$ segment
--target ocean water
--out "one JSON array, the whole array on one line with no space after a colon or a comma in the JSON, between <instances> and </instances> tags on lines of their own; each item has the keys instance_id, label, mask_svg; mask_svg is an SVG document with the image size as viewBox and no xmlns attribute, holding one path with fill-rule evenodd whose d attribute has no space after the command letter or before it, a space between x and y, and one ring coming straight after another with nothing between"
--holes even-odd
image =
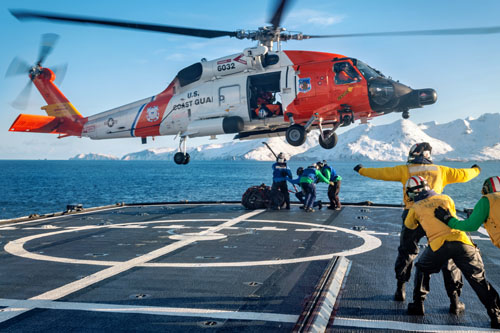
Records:
<instances>
[{"instance_id":1,"label":"ocean water","mask_svg":"<svg viewBox=\"0 0 500 333\"><path fill-rule=\"evenodd\" d=\"M0 160L0 219L24 216L34 213L41 214L64 211L67 204L81 203L85 208L113 204L118 202L133 203L180 201L240 201L242 195L248 187L264 183L268 185L272 183L271 162L239 161L192 161L187 165L177 165L172 161L102 161ZM401 204L402 200L402 185L397 182L387 182L374 180L360 176L352 170L356 163L338 162L332 165L343 178L340 196L342 202L359 202L368 200L377 203ZM482 174L468 183L448 185L443 193L450 195L455 201L457 209L472 208L480 196L480 190L483 182L487 177L500 174L500 161L478 163L482 168ZM327 184L321 184L317 187L319 200L327 201ZM370 162L362 164L367 167L382 167L400 164L387 162ZM475 163L445 162L440 164L452 167L469 167ZM293 173L300 166L307 167L306 163L299 161L288 163Z\"/></svg>"}]
</instances>

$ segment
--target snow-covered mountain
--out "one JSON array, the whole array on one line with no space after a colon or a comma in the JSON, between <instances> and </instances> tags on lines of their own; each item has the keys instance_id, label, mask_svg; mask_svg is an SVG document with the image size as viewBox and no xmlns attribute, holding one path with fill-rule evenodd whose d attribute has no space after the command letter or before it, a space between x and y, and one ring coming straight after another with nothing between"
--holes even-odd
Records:
<instances>
[{"instance_id":1,"label":"snow-covered mountain","mask_svg":"<svg viewBox=\"0 0 500 333\"><path fill-rule=\"evenodd\" d=\"M236 141L220 144L208 144L187 150L193 160L247 160L272 161L276 159L262 142L267 142L276 153L283 152L290 158L298 160L314 160L389 161L405 161L410 147L417 142L429 142L433 148L433 160L500 160L500 113L484 114L477 119L469 118L465 120L460 119L444 124L439 124L432 122L417 125L411 121L402 119L390 124L375 126L371 124L360 124L339 135L339 144L331 150L325 150L318 145L318 131L310 132L306 143L299 147L294 147L286 143L285 139L280 137L242 141ZM178 149L172 148L150 149L125 155L121 160L171 160Z\"/></svg>"},{"instance_id":2,"label":"snow-covered mountain","mask_svg":"<svg viewBox=\"0 0 500 333\"><path fill-rule=\"evenodd\" d=\"M469 160L492 160L490 159L500 160L500 113L486 113L476 119L470 118L463 120L459 119L445 124L438 124L434 122L430 122L418 125L423 131L434 138L451 143L453 143L453 150L443 155L442 158L449 160L463 160L465 156Z\"/></svg>"},{"instance_id":3,"label":"snow-covered mountain","mask_svg":"<svg viewBox=\"0 0 500 333\"><path fill-rule=\"evenodd\" d=\"M112 155L102 154L92 153L88 153L90 154L78 154L71 158L68 159L70 160L118 160L121 158Z\"/></svg>"},{"instance_id":4,"label":"snow-covered mountain","mask_svg":"<svg viewBox=\"0 0 500 333\"><path fill-rule=\"evenodd\" d=\"M464 120L459 119L445 124L439 124L432 122L417 125L411 121L402 119L390 124L375 126L368 124L358 126L346 132L339 136L339 143L334 149L326 151L319 146L313 148L302 154L294 156L294 159L305 160L316 160L320 158L328 160L383 161L406 161L409 147L418 142L429 142L433 148L432 155L434 161L447 160L463 161L474 160L500 160L500 113L484 114L477 119L471 118Z\"/></svg>"}]
</instances>

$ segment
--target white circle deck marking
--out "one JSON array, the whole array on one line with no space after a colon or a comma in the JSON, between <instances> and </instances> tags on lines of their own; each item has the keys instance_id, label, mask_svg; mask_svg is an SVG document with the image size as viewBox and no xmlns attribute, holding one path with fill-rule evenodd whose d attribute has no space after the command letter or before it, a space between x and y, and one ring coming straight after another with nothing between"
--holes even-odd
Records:
<instances>
[{"instance_id":1,"label":"white circle deck marking","mask_svg":"<svg viewBox=\"0 0 500 333\"><path fill-rule=\"evenodd\" d=\"M327 260L337 256L351 256L371 251L382 245L380 239L362 231L356 231L339 227L305 222L301 222L270 220L247 220L245 219L238 222L261 223L272 223L305 226L310 227L312 232L318 230L318 228L350 234L363 239L364 243L362 245L355 248L338 252L320 255L286 259L231 262L203 263L160 263L158 262L152 263L147 262L137 265L143 267L180 267L185 268L208 267L236 267L289 264L320 260ZM89 230L121 227L126 228L132 225L138 226L139 222L130 222L111 225L91 226L80 227L63 230L24 237L10 242L4 247L5 251L13 255L36 260L48 261L64 263L106 266L112 266L120 264L122 262L116 261L84 260L58 257L29 252L24 249L24 244L29 241L55 235L72 232ZM225 235L215 232L225 229L224 223L220 226L212 226L211 232L189 233L177 235L177 240L194 242L200 240L218 240L232 235ZM202 222L221 222L228 221L225 219L184 219L182 220L163 220L143 222L139 223L142 225L164 223L176 223L181 222L185 223Z\"/></svg>"},{"instance_id":2,"label":"white circle deck marking","mask_svg":"<svg viewBox=\"0 0 500 333\"><path fill-rule=\"evenodd\" d=\"M183 234L176 234L168 237L173 240L181 240L192 239L196 241L221 240L220 239L228 238L226 237L228 236L223 234L217 233L204 235L200 235L197 233L187 233Z\"/></svg>"}]
</instances>

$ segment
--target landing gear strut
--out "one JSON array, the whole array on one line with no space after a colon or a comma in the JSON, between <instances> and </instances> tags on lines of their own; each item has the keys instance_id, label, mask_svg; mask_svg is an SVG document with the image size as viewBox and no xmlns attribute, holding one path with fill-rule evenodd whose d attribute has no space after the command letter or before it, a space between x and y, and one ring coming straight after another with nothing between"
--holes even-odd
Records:
<instances>
[{"instance_id":1,"label":"landing gear strut","mask_svg":"<svg viewBox=\"0 0 500 333\"><path fill-rule=\"evenodd\" d=\"M319 143L322 148L327 149L331 149L335 147L338 141L338 137L336 133L332 130L324 130L326 131L322 131L319 137Z\"/></svg>"},{"instance_id":2,"label":"landing gear strut","mask_svg":"<svg viewBox=\"0 0 500 333\"><path fill-rule=\"evenodd\" d=\"M174 156L174 162L177 164L188 164L190 160L190 156L186 151L186 141L187 137L181 137L179 145L179 150Z\"/></svg>"},{"instance_id":3,"label":"landing gear strut","mask_svg":"<svg viewBox=\"0 0 500 333\"><path fill-rule=\"evenodd\" d=\"M332 130L323 130L322 125L321 118L318 125L320 130L319 141L320 146L325 149L331 149L336 146L336 145L338 141L338 137L336 133L335 132L338 127L344 122L342 121L336 122L333 127Z\"/></svg>"}]
</instances>

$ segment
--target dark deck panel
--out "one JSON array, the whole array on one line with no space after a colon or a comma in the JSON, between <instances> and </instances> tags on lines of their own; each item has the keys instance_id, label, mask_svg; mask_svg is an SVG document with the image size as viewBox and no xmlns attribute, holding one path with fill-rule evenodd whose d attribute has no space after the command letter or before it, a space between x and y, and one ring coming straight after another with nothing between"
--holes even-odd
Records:
<instances>
[{"instance_id":1,"label":"dark deck panel","mask_svg":"<svg viewBox=\"0 0 500 333\"><path fill-rule=\"evenodd\" d=\"M448 301L441 276L433 275L424 318L405 315L407 302L393 302L392 297L395 286L393 269L399 238L401 208L346 206L340 211L323 210L307 214L294 205L290 211L247 211L237 204L161 204L109 207L94 211L0 225L0 320L0 331L26 332L33 331L215 331L262 332L291 331L310 298L332 258L345 255L351 262L330 323L330 329L336 332L413 331L489 330L489 320L485 310L466 282L461 299L466 305L466 314L459 316L448 315ZM475 233L477 245L481 248L488 278L498 291L500 272L500 253L483 234ZM411 295L411 284L406 291Z\"/></svg>"}]
</instances>

